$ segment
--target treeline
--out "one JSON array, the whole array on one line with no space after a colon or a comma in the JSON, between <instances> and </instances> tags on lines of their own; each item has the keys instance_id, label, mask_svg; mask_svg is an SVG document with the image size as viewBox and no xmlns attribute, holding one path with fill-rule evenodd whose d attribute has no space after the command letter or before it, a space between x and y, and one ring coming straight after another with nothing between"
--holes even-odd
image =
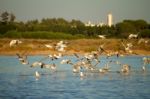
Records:
<instances>
[{"instance_id":1,"label":"treeline","mask_svg":"<svg viewBox=\"0 0 150 99\"><path fill-rule=\"evenodd\" d=\"M0 12L0 36L1 38L5 37L12 38L40 38L53 39L51 38L57 39L61 38L68 39L87 38L95 38L99 37L96 35L107 35L108 38L127 38L129 34L139 34L139 37L146 38L150 38L150 24L143 20L125 20L122 22L116 24L111 27L107 26L108 25L100 26L96 26L92 27L88 26L88 27L84 25L84 23L79 20L74 20L68 21L62 18L44 18L41 20L32 20L25 22L20 21L20 22L14 20L16 19L15 15L6 11L7 12Z\"/></svg>"}]
</instances>

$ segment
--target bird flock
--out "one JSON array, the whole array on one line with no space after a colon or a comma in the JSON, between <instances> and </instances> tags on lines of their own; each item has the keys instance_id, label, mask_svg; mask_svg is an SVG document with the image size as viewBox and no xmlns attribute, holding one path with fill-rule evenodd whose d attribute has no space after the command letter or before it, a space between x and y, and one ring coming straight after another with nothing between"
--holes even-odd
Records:
<instances>
[{"instance_id":1,"label":"bird flock","mask_svg":"<svg viewBox=\"0 0 150 99\"><path fill-rule=\"evenodd\" d=\"M68 42L63 41L59 41L59 42L53 45L49 44L45 44L45 47L50 48L54 48L57 52L58 53L46 55L44 56L39 60L32 63L29 62L29 59L25 51L23 54L17 53L16 54L17 58L20 62L21 64L30 66L32 68L40 67L41 69L45 68L53 71L57 71L57 66L54 60L58 60L59 58L59 63L60 65L67 64L71 66L72 68L72 72L75 73L79 74L79 77L84 78L82 77L86 77L86 73L89 72L93 73L92 72L104 74L110 72L111 72L111 64L113 63L120 66L120 70L116 71L116 73L127 74L129 74L131 71L132 66L131 66L127 64L123 64L117 60L110 60L110 57L114 56L117 58L122 57L125 55L118 52L120 51L112 52L110 52L106 50L105 49L105 44L103 44L99 45L96 51L92 51L88 53L85 53L82 55L78 53L74 53L73 52L72 57L74 57L75 61L71 59L66 59L68 58L64 57L67 52L65 49L67 46ZM125 53L132 54L137 54L132 51L133 44L131 43L126 43L123 41L121 41L121 45L124 50ZM144 57L142 58L143 64L141 68L141 71L145 72L146 71L146 67L149 63L150 65L150 58L148 57ZM109 60L104 66L100 68L99 66L103 61L100 60L100 56L104 55L102 54L105 54L107 59ZM14 46L17 47L17 45L22 44L23 42L19 40L11 40L9 45L12 47ZM41 77L40 73L37 71L35 71L35 78L38 79ZM145 42L144 39L141 39L137 42L140 43ZM44 62L44 60L49 60L50 62L49 64Z\"/></svg>"}]
</instances>

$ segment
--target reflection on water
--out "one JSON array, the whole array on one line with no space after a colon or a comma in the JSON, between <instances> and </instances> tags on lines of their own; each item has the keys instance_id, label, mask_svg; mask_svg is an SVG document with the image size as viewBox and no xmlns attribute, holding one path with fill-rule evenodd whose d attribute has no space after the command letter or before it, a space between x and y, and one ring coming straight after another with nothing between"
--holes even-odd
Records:
<instances>
[{"instance_id":1,"label":"reflection on water","mask_svg":"<svg viewBox=\"0 0 150 99\"><path fill-rule=\"evenodd\" d=\"M32 68L31 69L29 65L21 65L18 61L15 56L0 56L0 97L1 99L20 98L31 98L40 99L38 98L45 99L51 99L49 98L56 99L60 98L63 99L73 99L71 98L80 99L107 99L111 98L116 99L145 99L150 97L150 65L147 65L147 70L146 72L142 72L142 56L130 56L122 58L116 59L118 58L113 57L112 60L117 60L121 62L121 63L125 63L128 64L132 66L132 72L128 75L124 75L117 72L116 71L120 70L120 66L115 64L111 64L111 72L103 74L94 72L92 73L87 72L85 77L81 78L80 77L78 73L72 73L72 67L69 65L60 65L60 60L56 60L55 62L57 65L57 70L58 71L54 72L50 70L37 68ZM29 56L30 63L31 63L41 58L43 56ZM97 66L99 67L103 67L106 62L107 61L105 57L100 57L101 63ZM41 75L41 77L37 80L36 80L34 75L36 70L38 70ZM72 57L68 56L64 58L69 58L73 59Z\"/></svg>"}]
</instances>

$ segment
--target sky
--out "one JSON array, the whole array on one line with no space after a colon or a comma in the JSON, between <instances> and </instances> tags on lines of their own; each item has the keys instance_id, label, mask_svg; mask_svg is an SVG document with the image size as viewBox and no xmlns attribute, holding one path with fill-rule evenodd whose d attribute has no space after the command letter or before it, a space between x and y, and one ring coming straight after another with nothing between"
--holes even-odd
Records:
<instances>
[{"instance_id":1,"label":"sky","mask_svg":"<svg viewBox=\"0 0 150 99\"><path fill-rule=\"evenodd\" d=\"M120 22L121 22L126 19L136 20L138 19L142 19L148 22L149 24L150 20L150 15L149 11L150 7L150 0L0 0L0 13L6 11L10 13L12 13L16 16L16 20L19 21L24 21L37 19L40 20L43 18L63 18L69 21L73 19L80 20L83 22L87 22L90 21L93 23L97 23L101 22L106 23L107 21L107 14L110 13L113 15L113 22L114 24Z\"/></svg>"}]
</instances>

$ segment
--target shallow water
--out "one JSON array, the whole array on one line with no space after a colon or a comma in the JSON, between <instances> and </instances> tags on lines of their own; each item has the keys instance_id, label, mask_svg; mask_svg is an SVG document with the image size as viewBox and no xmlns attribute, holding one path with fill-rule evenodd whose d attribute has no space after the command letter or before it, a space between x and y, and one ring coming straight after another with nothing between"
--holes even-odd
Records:
<instances>
[{"instance_id":1,"label":"shallow water","mask_svg":"<svg viewBox=\"0 0 150 99\"><path fill-rule=\"evenodd\" d=\"M144 74L141 70L142 64L143 66L142 57L144 56L133 56L123 57L119 58L113 57L108 60L105 56L100 57L100 59L101 63L96 67L101 67L105 65L109 60L117 60L121 62L122 63L131 65L132 69L132 72L128 75L123 75L119 73L115 72L119 70L120 70L120 66L112 63L111 66L111 72L106 74L94 73L86 73L86 76L82 78L79 77L79 74L75 73L72 73L72 67L69 65L61 65L60 63L61 59L55 61L53 62L57 64L57 71L55 72L52 71L47 69L41 69L40 67L32 68L31 69L29 65L24 65L20 64L18 60L17 61L16 56L0 56L0 99L5 99L16 98L23 99L21 98L32 99L74 99L72 98L79 99L149 99L150 97L150 65L147 65L147 70ZM42 58L44 56L29 56L29 62L31 63L38 60ZM41 75L41 77L37 80L34 75L35 71L39 71ZM69 58L73 61L76 62L75 58L70 56L67 56L63 59ZM49 63L49 59L44 62Z\"/></svg>"}]
</instances>

